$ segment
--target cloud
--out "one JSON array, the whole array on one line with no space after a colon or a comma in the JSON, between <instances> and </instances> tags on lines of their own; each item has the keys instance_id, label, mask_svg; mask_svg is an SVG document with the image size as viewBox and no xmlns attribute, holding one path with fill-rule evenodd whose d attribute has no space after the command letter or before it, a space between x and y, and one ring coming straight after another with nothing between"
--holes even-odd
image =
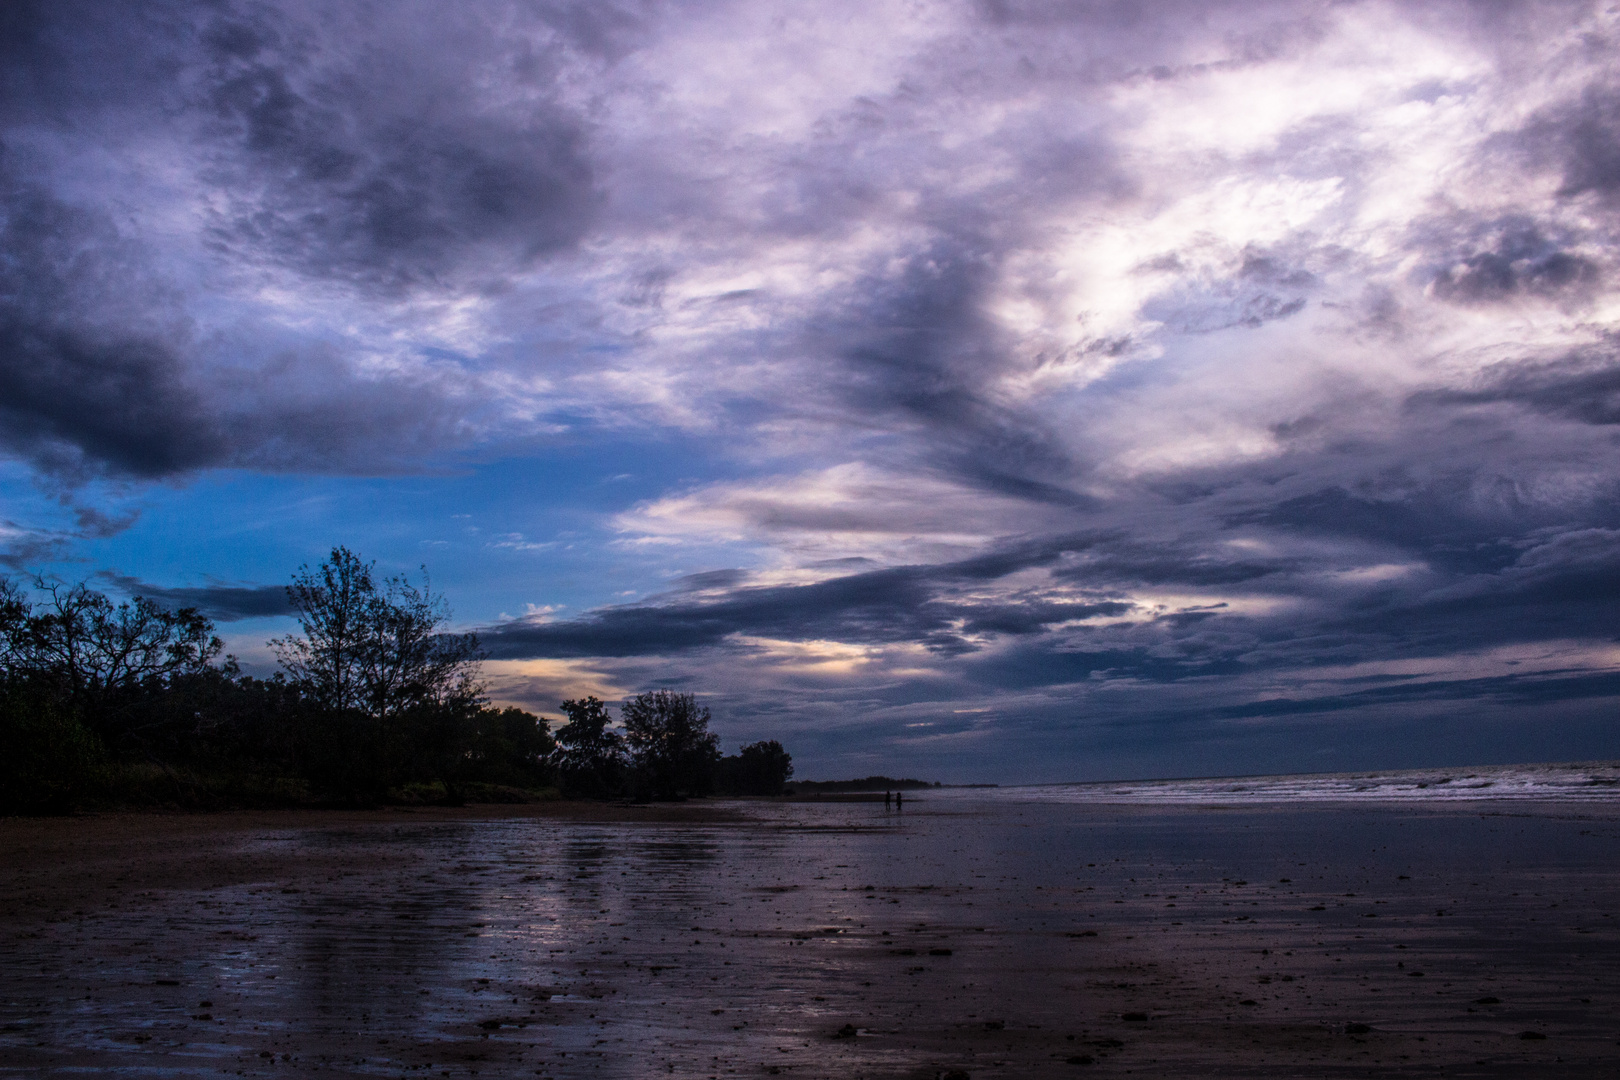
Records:
<instances>
[{"instance_id":1,"label":"cloud","mask_svg":"<svg viewBox=\"0 0 1620 1080\"><path fill-rule=\"evenodd\" d=\"M1609 347L1551 362L1504 362L1485 371L1478 387L1428 391L1413 396L1414 404L1457 406L1500 403L1515 404L1537 413L1585 424L1605 426L1620 422L1620 361Z\"/></svg>"},{"instance_id":2,"label":"cloud","mask_svg":"<svg viewBox=\"0 0 1620 1080\"><path fill-rule=\"evenodd\" d=\"M188 384L179 351L183 328L163 324L167 297L142 278L140 246L122 240L105 216L68 206L39 187L16 178L7 152L0 160L0 199L4 206L0 245L7 253L0 265L0 438L11 451L25 455L50 471L71 472L93 462L139 478L161 476L218 461L224 443L196 390Z\"/></svg>"},{"instance_id":3,"label":"cloud","mask_svg":"<svg viewBox=\"0 0 1620 1080\"><path fill-rule=\"evenodd\" d=\"M1060 557L1058 549L1043 547L990 554L954 563L927 567L898 567L844 575L806 585L755 586L744 584L735 572L716 572L686 583L679 592L653 602L602 609L580 620L535 622L516 621L484 628L479 635L495 658L665 655L715 646L741 636L789 640L811 639L874 644L917 642L946 653L972 650L978 635L1034 633L1055 624L1124 613L1130 606L1113 600L1076 595L989 603L962 594L963 590ZM697 588L706 595L686 599Z\"/></svg>"},{"instance_id":4,"label":"cloud","mask_svg":"<svg viewBox=\"0 0 1620 1080\"><path fill-rule=\"evenodd\" d=\"M589 227L598 202L581 119L555 93L556 52L608 48L615 19L557 7L516 35L502 36L490 10L452 18L399 8L320 13L295 5L153 3L117 6L21 4L7 8L8 103L0 117L0 447L61 482L106 475L149 481L223 467L360 472L414 470L513 416L490 377L442 356L457 334L457 306L505 288L537 260L571 249ZM405 347L358 327L399 319L401 304L436 321L441 333ZM488 65L490 79L469 80L469 64Z\"/></svg>"},{"instance_id":5,"label":"cloud","mask_svg":"<svg viewBox=\"0 0 1620 1080\"><path fill-rule=\"evenodd\" d=\"M1603 252L1603 243L1587 243L1581 232L1555 220L1538 221L1523 214L1508 214L1483 220L1470 220L1468 215L1458 215L1456 220L1443 218L1427 226L1433 235L1423 237L1423 246L1446 260L1445 265L1432 269L1431 293L1437 298L1457 304L1497 304L1525 298L1559 301L1567 306L1590 301L1605 272L1591 255Z\"/></svg>"},{"instance_id":6,"label":"cloud","mask_svg":"<svg viewBox=\"0 0 1620 1080\"><path fill-rule=\"evenodd\" d=\"M0 565L14 572L25 572L45 563L69 556L73 537L56 532L30 528L8 520L0 520Z\"/></svg>"},{"instance_id":7,"label":"cloud","mask_svg":"<svg viewBox=\"0 0 1620 1080\"><path fill-rule=\"evenodd\" d=\"M1620 95L1612 84L1606 81L1583 88L1578 98L1550 108L1532 126L1532 130L1554 144L1561 153L1563 170L1560 195L1575 196L1591 193L1607 199L1620 190L1620 155L1615 148L1615 138L1620 129Z\"/></svg>"},{"instance_id":8,"label":"cloud","mask_svg":"<svg viewBox=\"0 0 1620 1080\"><path fill-rule=\"evenodd\" d=\"M250 368L206 364L206 350L141 243L124 239L105 214L69 205L33 184L19 180L0 157L0 195L5 207L0 234L7 256L0 264L0 445L52 477L77 482L103 474L149 480L225 466L317 470L419 467L424 456L463 440L470 424L458 399L478 393L466 378L431 369L367 373L321 344L293 347Z\"/></svg>"},{"instance_id":9,"label":"cloud","mask_svg":"<svg viewBox=\"0 0 1620 1080\"><path fill-rule=\"evenodd\" d=\"M818 558L874 560L890 564L958 558L1011 533L1044 531L1064 520L1037 501L989 489L982 479L887 469L855 461L797 474L705 486L690 493L670 495L640 505L616 518L617 527L629 535L667 540L766 537L791 552L798 563L815 562Z\"/></svg>"},{"instance_id":10,"label":"cloud","mask_svg":"<svg viewBox=\"0 0 1620 1080\"><path fill-rule=\"evenodd\" d=\"M1620 698L1620 672L1589 673L1584 672L1530 677L1507 675L1465 680L1427 680L1416 684L1374 688L1346 694L1304 699L1272 698L1215 710L1220 717L1232 719L1306 715L1356 710L1393 702L1403 703L1504 701L1519 705L1532 705L1586 698Z\"/></svg>"},{"instance_id":11,"label":"cloud","mask_svg":"<svg viewBox=\"0 0 1620 1080\"><path fill-rule=\"evenodd\" d=\"M710 686L747 725L778 721L829 749L847 728L987 744L1219 745L1237 727L1370 723L1556 698L1573 717L1606 686L1599 667L1523 678L1502 651L1483 670L1441 660L1555 640L1603 641L1620 535L1615 449L1617 20L1597 4L1100 4L1023 0L918 7L907 3L747 4L412 3L326 8L297 1L8 6L0 116L0 451L88 511L85 536L121 520L91 481L137 489L230 470L371 476L506 464L545 477L587 461L637 478L588 501L567 485L467 483L491 523L485 560L520 550L569 594L508 597L478 615L511 700L546 700L566 687ZM1367 685L1328 685L1323 670L1435 656L1436 673ZM165 588L229 614L271 601L253 587ZM9 508L20 550L53 531ZM619 461L628 436L661 459L631 468ZM545 514L569 516L567 544L546 541ZM549 616L496 622L529 601Z\"/></svg>"},{"instance_id":12,"label":"cloud","mask_svg":"<svg viewBox=\"0 0 1620 1080\"><path fill-rule=\"evenodd\" d=\"M547 50L508 46L474 13L335 11L304 19L249 9L204 20L197 32L196 78L187 95L209 116L212 179L230 199L211 232L214 240L248 259L268 258L306 273L387 288L442 281L470 269L479 274L510 272L542 254L574 245L589 225L594 199L582 125L546 86ZM479 65L501 83L502 104L480 96L462 66L476 50ZM340 41L352 44L339 50L322 47Z\"/></svg>"},{"instance_id":13,"label":"cloud","mask_svg":"<svg viewBox=\"0 0 1620 1080\"><path fill-rule=\"evenodd\" d=\"M145 597L171 609L194 608L207 617L223 622L294 614L284 585L227 585L217 584L187 587L166 587L154 585L115 571L102 571L96 576L127 595Z\"/></svg>"}]
</instances>

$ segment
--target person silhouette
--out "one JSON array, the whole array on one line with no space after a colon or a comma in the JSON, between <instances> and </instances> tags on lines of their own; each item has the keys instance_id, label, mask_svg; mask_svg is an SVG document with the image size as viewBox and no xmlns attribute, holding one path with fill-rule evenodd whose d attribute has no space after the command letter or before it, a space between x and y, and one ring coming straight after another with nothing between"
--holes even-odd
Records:
<instances>
[{"instance_id":1,"label":"person silhouette","mask_svg":"<svg viewBox=\"0 0 1620 1080\"><path fill-rule=\"evenodd\" d=\"M902 808L903 800L903 793L899 791L895 791L895 809L898 810Z\"/></svg>"},{"instance_id":2,"label":"person silhouette","mask_svg":"<svg viewBox=\"0 0 1620 1080\"><path fill-rule=\"evenodd\" d=\"M891 805L891 794L889 791L885 791L884 795L885 801L885 808L888 809Z\"/></svg>"}]
</instances>

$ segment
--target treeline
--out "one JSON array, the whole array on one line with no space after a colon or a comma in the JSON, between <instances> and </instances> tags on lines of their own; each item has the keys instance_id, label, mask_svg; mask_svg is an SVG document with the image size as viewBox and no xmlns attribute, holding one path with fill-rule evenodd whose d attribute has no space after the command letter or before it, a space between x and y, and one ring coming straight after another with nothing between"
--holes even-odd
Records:
<instances>
[{"instance_id":1,"label":"treeline","mask_svg":"<svg viewBox=\"0 0 1620 1080\"><path fill-rule=\"evenodd\" d=\"M491 707L478 674L482 653L475 636L446 633L450 612L443 598L405 576L386 577L341 546L317 568L302 568L287 589L301 632L271 642L281 669L267 680L242 673L205 616L193 609L171 611L143 597L118 604L87 586L36 580L32 591L0 579L0 813L58 812L94 805L161 804L189 807L531 799L550 796L661 798L718 793L777 794L791 774L791 760L778 742L757 743L732 757L722 757L706 710L691 696L655 690L623 703L623 731L610 726L604 705L592 697L565 705L570 721L553 735L546 720L521 709Z\"/></svg>"},{"instance_id":2,"label":"treeline","mask_svg":"<svg viewBox=\"0 0 1620 1080\"><path fill-rule=\"evenodd\" d=\"M580 796L656 798L718 794L741 795L779 795L792 775L791 757L777 740L763 741L742 747L738 755L722 757L717 736L709 731L710 712L691 695L660 690L646 692L626 701L621 708L622 731L612 728L606 706L596 697L565 701L562 707L569 721L555 732L556 749L552 757L563 789Z\"/></svg>"}]
</instances>

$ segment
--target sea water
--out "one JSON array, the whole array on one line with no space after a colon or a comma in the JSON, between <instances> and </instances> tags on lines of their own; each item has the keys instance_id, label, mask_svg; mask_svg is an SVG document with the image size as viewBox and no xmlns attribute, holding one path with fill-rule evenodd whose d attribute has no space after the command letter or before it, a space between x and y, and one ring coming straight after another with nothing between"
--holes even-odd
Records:
<instances>
[{"instance_id":1,"label":"sea water","mask_svg":"<svg viewBox=\"0 0 1620 1080\"><path fill-rule=\"evenodd\" d=\"M1364 771L1337 773L1026 785L971 789L971 796L1027 802L1143 804L1248 804L1322 802L1415 802L1532 800L1536 801L1579 802L1620 800L1620 761L1600 761L1470 767ZM969 790L940 789L923 793L930 797L949 794L969 796Z\"/></svg>"}]
</instances>

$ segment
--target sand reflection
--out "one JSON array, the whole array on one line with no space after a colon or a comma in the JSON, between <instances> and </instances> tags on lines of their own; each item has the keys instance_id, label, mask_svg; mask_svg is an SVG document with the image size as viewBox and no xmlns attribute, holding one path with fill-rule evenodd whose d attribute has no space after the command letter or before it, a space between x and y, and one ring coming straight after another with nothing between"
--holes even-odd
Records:
<instances>
[{"instance_id":1,"label":"sand reflection","mask_svg":"<svg viewBox=\"0 0 1620 1080\"><path fill-rule=\"evenodd\" d=\"M876 805L739 803L674 811L546 810L100 819L5 824L2 1075L509 1076L1069 1076L1082 1069L1163 1076L1270 1075L1279 1067L1351 1072L1462 1069L1472 1075L1613 1075L1620 1001L1609 976L1620 957L1620 829L1611 806L1517 806L1513 817L1451 807L1112 807L1009 800L1005 797L916 799L901 816Z\"/></svg>"}]
</instances>

